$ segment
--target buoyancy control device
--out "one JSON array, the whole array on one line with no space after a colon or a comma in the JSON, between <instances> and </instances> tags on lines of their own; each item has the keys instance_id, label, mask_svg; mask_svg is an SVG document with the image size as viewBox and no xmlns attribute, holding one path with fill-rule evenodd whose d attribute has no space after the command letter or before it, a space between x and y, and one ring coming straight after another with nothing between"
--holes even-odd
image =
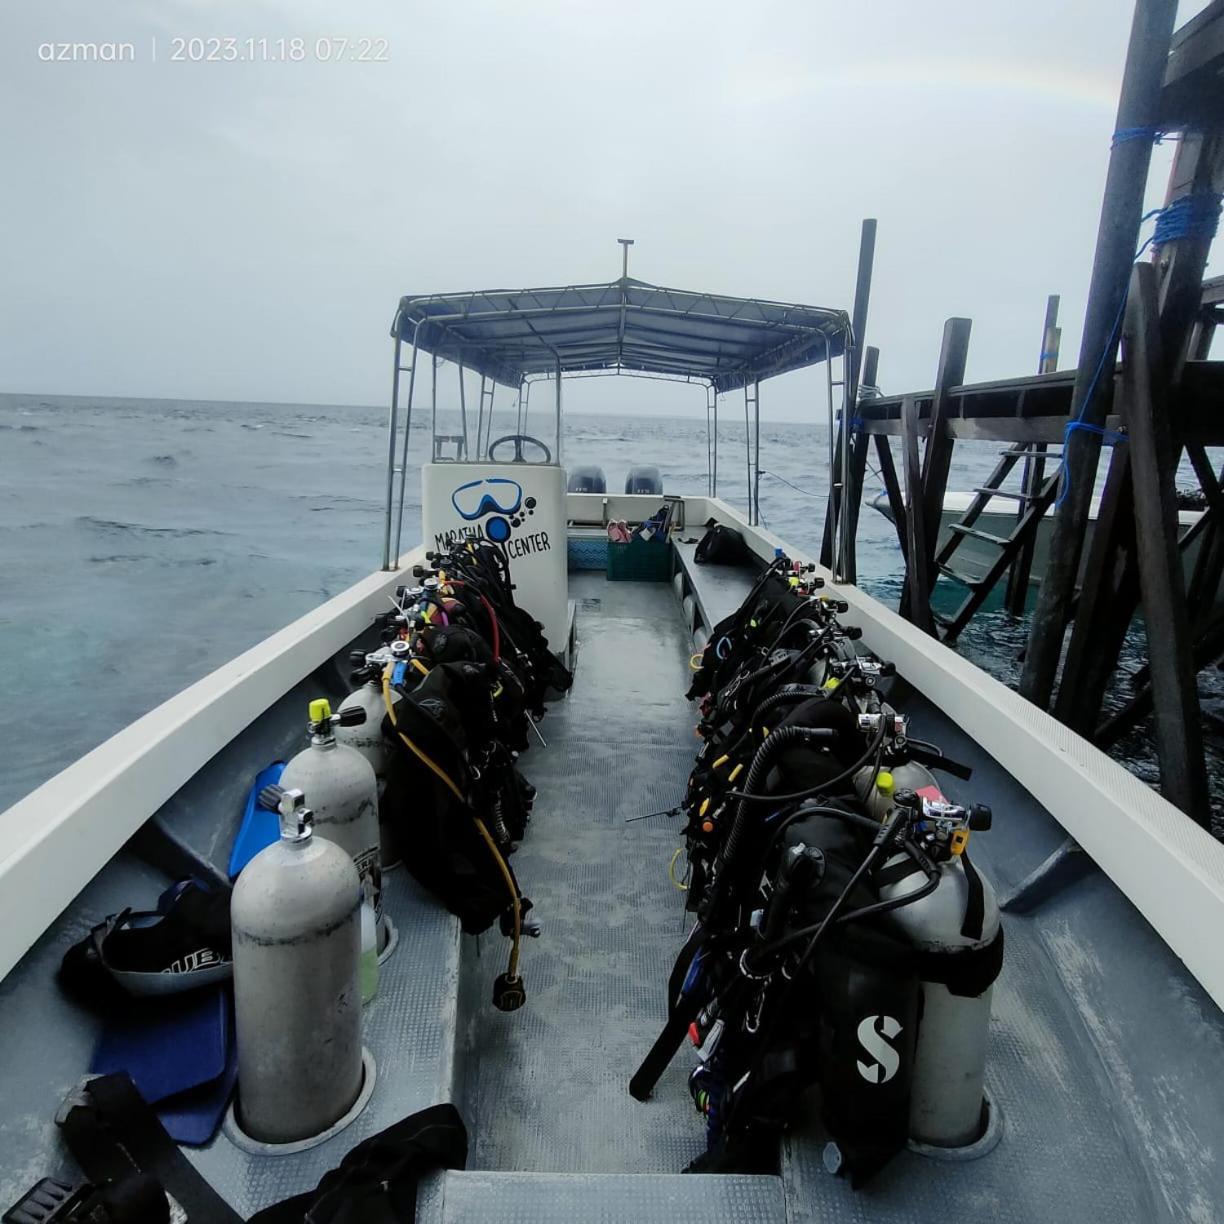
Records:
<instances>
[{"instance_id":1,"label":"buoyancy control device","mask_svg":"<svg viewBox=\"0 0 1224 1224\"><path fill-rule=\"evenodd\" d=\"M382 643L375 651L353 653L353 681L360 686L345 703L373 712L373 692L378 694L379 759L384 765L380 812L384 832L414 876L460 918L465 933L481 933L495 923L511 941L509 964L494 986L494 1005L509 1011L521 1005L525 996L518 968L521 937L540 933L508 860L526 833L535 791L518 770L518 758L528 747L549 695L566 691L572 677L553 655L538 623L515 604L506 558L492 542L474 539L458 542L450 551L427 554L430 565L413 569L414 584L396 589L394 610L379 619Z\"/></svg>"},{"instance_id":2,"label":"buoyancy control device","mask_svg":"<svg viewBox=\"0 0 1224 1224\"><path fill-rule=\"evenodd\" d=\"M708 1153L692 1167L710 1170L763 1170L776 1160L776 1136L795 1121L813 1088L830 1142L825 1162L859 1186L909 1141L948 1148L972 1144L981 1134L983 1079L991 986L1002 964L1002 932L992 890L965 853L971 831L990 828L990 809L948 801L930 770L966 779L970 771L910 734L908 722L884 697L892 666L860 650L858 630L840 623L848 605L822 595L811 568L780 556L764 571L743 605L712 632L688 696L699 702L701 748L682 803L688 868L686 904L699 918L668 979L668 1023L629 1085L643 1100L686 1036L698 1053L689 1088L707 1126Z\"/></svg>"},{"instance_id":3,"label":"buoyancy control device","mask_svg":"<svg viewBox=\"0 0 1224 1224\"><path fill-rule=\"evenodd\" d=\"M261 1142L288 1143L320 1134L340 1119L355 1103L362 1086L360 957L362 888L356 866L347 851L327 838L313 835L313 818L301 790L274 788L281 826L280 840L260 852L241 872L231 898L234 963L235 1022L239 1072L238 1117L245 1132Z\"/></svg>"}]
</instances>

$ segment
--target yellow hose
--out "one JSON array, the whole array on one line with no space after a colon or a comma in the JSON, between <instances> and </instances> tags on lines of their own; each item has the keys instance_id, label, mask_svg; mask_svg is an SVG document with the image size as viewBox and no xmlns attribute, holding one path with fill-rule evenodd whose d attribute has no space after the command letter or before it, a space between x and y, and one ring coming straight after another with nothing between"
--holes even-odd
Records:
<instances>
[{"instance_id":1,"label":"yellow hose","mask_svg":"<svg viewBox=\"0 0 1224 1224\"><path fill-rule=\"evenodd\" d=\"M507 970L508 977L512 980L517 980L517 973L520 950L521 930L521 909L519 895L509 868L482 819L474 816L477 828L487 845L505 880L512 899L513 925L512 945Z\"/></svg>"},{"instance_id":2,"label":"yellow hose","mask_svg":"<svg viewBox=\"0 0 1224 1224\"><path fill-rule=\"evenodd\" d=\"M460 802L466 804L463 794L446 772L421 750L399 729L390 694L390 674L392 665L388 665L383 674L382 687L385 705L392 725L403 742L415 756L433 772L451 791Z\"/></svg>"},{"instance_id":3,"label":"yellow hose","mask_svg":"<svg viewBox=\"0 0 1224 1224\"><path fill-rule=\"evenodd\" d=\"M670 861L668 872L671 883L680 891L684 892L688 891L688 887L686 883L682 883L676 878L675 871L676 864L683 851L683 847L678 847L675 851Z\"/></svg>"}]
</instances>

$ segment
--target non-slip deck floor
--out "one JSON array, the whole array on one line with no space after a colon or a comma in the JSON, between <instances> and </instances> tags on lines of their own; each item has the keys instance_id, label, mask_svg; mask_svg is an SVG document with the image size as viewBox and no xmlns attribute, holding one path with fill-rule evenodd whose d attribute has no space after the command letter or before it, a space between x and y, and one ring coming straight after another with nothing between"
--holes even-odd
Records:
<instances>
[{"instance_id":1,"label":"non-slip deck floor","mask_svg":"<svg viewBox=\"0 0 1224 1224\"><path fill-rule=\"evenodd\" d=\"M682 896L668 879L668 864L681 839L678 821L664 816L627 823L629 818L673 806L682 794L697 744L691 708L686 701L688 644L669 586L607 583L601 575L571 575L571 596L577 603L579 646L575 685L567 700L553 704L541 728L549 744L526 753L521 767L539 791L533 821L513 865L543 927L542 938L526 942L522 968L529 1000L519 1013L499 1014L489 1003L492 978L504 968L503 940L483 938L480 963L466 962L479 984L467 999L465 1108L473 1146L468 1168L562 1172L678 1172L704 1149L704 1123L692 1108L684 1083L693 1059L682 1050L650 1102L638 1104L627 1093L627 1081L664 1022L664 983L686 929Z\"/></svg>"}]
</instances>

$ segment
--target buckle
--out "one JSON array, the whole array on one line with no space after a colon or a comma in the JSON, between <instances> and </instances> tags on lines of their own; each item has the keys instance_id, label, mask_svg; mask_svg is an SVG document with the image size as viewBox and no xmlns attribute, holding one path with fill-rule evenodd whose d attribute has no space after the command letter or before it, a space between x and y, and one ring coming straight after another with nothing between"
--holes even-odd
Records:
<instances>
[{"instance_id":1,"label":"buckle","mask_svg":"<svg viewBox=\"0 0 1224 1224\"><path fill-rule=\"evenodd\" d=\"M68 1116L72 1109L79 1107L93 1107L94 1102L88 1092L88 1084L101 1076L94 1074L85 1074L69 1091L63 1099L54 1117L55 1124L61 1127L65 1124Z\"/></svg>"}]
</instances>

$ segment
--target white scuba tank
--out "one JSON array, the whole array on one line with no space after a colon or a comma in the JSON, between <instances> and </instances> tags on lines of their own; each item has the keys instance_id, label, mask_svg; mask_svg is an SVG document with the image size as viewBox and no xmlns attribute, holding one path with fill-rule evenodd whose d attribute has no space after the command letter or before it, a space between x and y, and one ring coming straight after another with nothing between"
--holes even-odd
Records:
<instances>
[{"instance_id":1,"label":"white scuba tank","mask_svg":"<svg viewBox=\"0 0 1224 1224\"><path fill-rule=\"evenodd\" d=\"M1000 914L993 886L975 867L966 868L963 855L969 836L967 819L956 820L945 859L936 863L940 882L929 895L891 911L886 920L906 937L921 957L920 981L923 1004L916 1045L910 1109L910 1138L935 1147L962 1147L977 1141L983 1130L983 1092L993 984L1001 964ZM890 900L920 889L927 879L905 854L892 855L881 869L880 900ZM945 808L968 815L945 802L932 781L928 784L939 798L929 800L928 813ZM908 788L910 770L931 777L921 766L907 765L891 772L893 781L905 775ZM989 827L989 809L973 809L973 827ZM907 864L914 870L903 875Z\"/></svg>"},{"instance_id":2,"label":"white scuba tank","mask_svg":"<svg viewBox=\"0 0 1224 1224\"><path fill-rule=\"evenodd\" d=\"M358 708L332 715L328 700L318 699L310 702L308 730L311 737L310 746L291 758L279 782L284 789L299 788L309 797L316 834L338 845L350 854L360 875L365 899L372 905L379 925L379 947L386 945L386 932L382 909L381 869L379 855L378 783L372 765L359 751L337 742L334 730L338 724L356 725L363 720Z\"/></svg>"},{"instance_id":3,"label":"white scuba tank","mask_svg":"<svg viewBox=\"0 0 1224 1224\"><path fill-rule=\"evenodd\" d=\"M340 705L338 712L342 717L349 710L360 707L365 713L365 722L349 725L342 721L335 728L336 741L359 752L372 766L381 789L390 765L394 748L382 734L382 722L386 712L381 682L376 679L364 684L348 695Z\"/></svg>"},{"instance_id":4,"label":"white scuba tank","mask_svg":"<svg viewBox=\"0 0 1224 1224\"><path fill-rule=\"evenodd\" d=\"M238 1068L238 1118L245 1133L264 1143L288 1143L320 1134L344 1116L356 1101L362 1086L361 997L359 980L362 892L356 867L347 853L327 839L312 836L312 819L300 790L285 790L280 797L281 839L257 854L239 875L231 900L234 965L233 971Z\"/></svg>"},{"instance_id":5,"label":"white scuba tank","mask_svg":"<svg viewBox=\"0 0 1224 1224\"><path fill-rule=\"evenodd\" d=\"M390 869L402 860L396 843L394 826L384 822L383 802L396 751L395 747L384 735L382 729L386 708L381 675L381 664L410 656L406 642L396 641L376 652L352 651L350 657L352 663L367 672L372 665L378 668L373 676L347 696L338 708L342 721L334 727L337 741L356 750L368 760L375 771L380 802L380 863L383 870ZM342 718L352 709L362 709L366 722L347 725ZM401 697L397 690L391 689L392 702L397 704Z\"/></svg>"}]
</instances>

